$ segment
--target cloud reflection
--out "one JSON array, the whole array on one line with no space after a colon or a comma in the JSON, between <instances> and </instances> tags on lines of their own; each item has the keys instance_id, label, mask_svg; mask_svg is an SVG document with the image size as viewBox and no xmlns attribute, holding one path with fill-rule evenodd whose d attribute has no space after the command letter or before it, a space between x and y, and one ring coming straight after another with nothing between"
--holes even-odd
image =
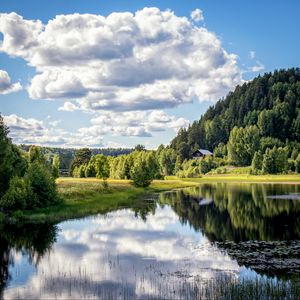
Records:
<instances>
[{"instance_id":1,"label":"cloud reflection","mask_svg":"<svg viewBox=\"0 0 300 300\"><path fill-rule=\"evenodd\" d=\"M207 239L190 228L185 228L179 221L175 213L168 207L163 208L157 207L155 215L149 215L145 222L139 218L130 210L122 210L103 216L61 223L58 241L53 247L50 253L44 256L38 264L36 273L31 274L27 281L20 285L11 287L4 291L4 298L8 299L23 298L45 299L55 298L59 299L94 298L100 299L115 298L153 298L157 299L165 297L184 296L188 289L192 289L194 280L208 282L221 274L238 274L239 270L237 263L211 245Z\"/></svg>"}]
</instances>

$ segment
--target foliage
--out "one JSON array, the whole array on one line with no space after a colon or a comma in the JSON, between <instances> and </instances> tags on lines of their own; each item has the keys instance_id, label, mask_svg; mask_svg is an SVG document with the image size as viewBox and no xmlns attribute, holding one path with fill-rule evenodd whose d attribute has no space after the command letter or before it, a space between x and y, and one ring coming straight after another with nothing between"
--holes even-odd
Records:
<instances>
[{"instance_id":1,"label":"foliage","mask_svg":"<svg viewBox=\"0 0 300 300\"><path fill-rule=\"evenodd\" d=\"M110 169L109 162L108 158L102 154L99 154L95 156L95 165L96 177L100 179L106 180L109 176Z\"/></svg>"},{"instance_id":2,"label":"foliage","mask_svg":"<svg viewBox=\"0 0 300 300\"><path fill-rule=\"evenodd\" d=\"M288 158L287 149L281 147L277 148L276 146L271 149L268 148L265 153L263 157L262 170L264 174L274 174L283 173L287 171L288 167Z\"/></svg>"},{"instance_id":3,"label":"foliage","mask_svg":"<svg viewBox=\"0 0 300 300\"><path fill-rule=\"evenodd\" d=\"M149 186L152 181L155 177L156 175L159 171L159 166L156 161L155 156L153 152L149 152L141 151L136 154L136 156L133 167L130 171L130 175L132 182L133 185L137 187L145 187Z\"/></svg>"},{"instance_id":4,"label":"foliage","mask_svg":"<svg viewBox=\"0 0 300 300\"><path fill-rule=\"evenodd\" d=\"M52 177L55 179L59 177L60 162L59 155L57 154L55 154L53 158L52 167Z\"/></svg>"},{"instance_id":5,"label":"foliage","mask_svg":"<svg viewBox=\"0 0 300 300\"><path fill-rule=\"evenodd\" d=\"M20 152L17 147L13 145L8 137L9 131L7 127L4 123L0 113L0 198L3 196L9 187L9 182L12 177L17 176L23 176L27 168L27 164L26 160L22 157Z\"/></svg>"},{"instance_id":6,"label":"foliage","mask_svg":"<svg viewBox=\"0 0 300 300\"><path fill-rule=\"evenodd\" d=\"M91 155L91 150L87 148L84 148L77 150L75 154L74 160L72 161L71 168L71 173L72 173L75 167L79 167L84 164L88 164L88 163L90 159L92 154Z\"/></svg>"},{"instance_id":7,"label":"foliage","mask_svg":"<svg viewBox=\"0 0 300 300\"><path fill-rule=\"evenodd\" d=\"M140 144L137 144L134 149L134 151L145 151L146 150L144 145Z\"/></svg>"},{"instance_id":8,"label":"foliage","mask_svg":"<svg viewBox=\"0 0 300 300\"><path fill-rule=\"evenodd\" d=\"M175 165L177 158L176 154L174 150L168 147L166 148L163 147L163 148L158 149L157 153L156 154L159 165L161 170L161 174L164 176L166 176L174 174Z\"/></svg>"},{"instance_id":9,"label":"foliage","mask_svg":"<svg viewBox=\"0 0 300 300\"><path fill-rule=\"evenodd\" d=\"M262 169L263 160L263 156L261 152L260 151L256 151L253 157L251 165L251 170L252 174L258 174Z\"/></svg>"},{"instance_id":10,"label":"foliage","mask_svg":"<svg viewBox=\"0 0 300 300\"><path fill-rule=\"evenodd\" d=\"M297 173L300 173L300 154L299 154L295 161L295 169Z\"/></svg>"},{"instance_id":11,"label":"foliage","mask_svg":"<svg viewBox=\"0 0 300 300\"><path fill-rule=\"evenodd\" d=\"M229 93L225 98L218 101L215 105L210 107L200 119L192 124L186 129L180 129L177 135L171 142L171 148L175 150L178 155L182 154L182 145L186 145L183 158L189 158L189 156L194 149L200 148L212 150L220 143L226 144L234 127L244 127L255 125L259 128L261 137L269 137L277 139L284 144L286 140L300 142L300 68L292 68L287 70L277 70L272 73L267 73L241 85L236 87L234 91ZM262 149L263 154L267 147L272 148L276 145L268 146ZM251 164L251 157L247 164ZM276 144L277 147L284 146Z\"/></svg>"},{"instance_id":12,"label":"foliage","mask_svg":"<svg viewBox=\"0 0 300 300\"><path fill-rule=\"evenodd\" d=\"M28 181L21 177L14 176L10 181L8 190L6 192L0 201L1 204L1 208L6 211L17 210L21 209L21 210L25 209L27 205L27 201L29 200L32 195Z\"/></svg>"},{"instance_id":13,"label":"foliage","mask_svg":"<svg viewBox=\"0 0 300 300\"><path fill-rule=\"evenodd\" d=\"M243 127L237 128L239 127L234 127L230 134L228 145L228 150L229 160L234 164L240 166L246 166L251 164L251 161L254 154L259 148L259 130L255 125L251 125L244 128Z\"/></svg>"},{"instance_id":14,"label":"foliage","mask_svg":"<svg viewBox=\"0 0 300 300\"><path fill-rule=\"evenodd\" d=\"M37 162L30 164L30 165L26 174L26 180L28 180L32 193L26 204L26 208L29 209L47 206L59 203L60 200L56 188L55 181L52 177L50 172L46 166Z\"/></svg>"}]
</instances>

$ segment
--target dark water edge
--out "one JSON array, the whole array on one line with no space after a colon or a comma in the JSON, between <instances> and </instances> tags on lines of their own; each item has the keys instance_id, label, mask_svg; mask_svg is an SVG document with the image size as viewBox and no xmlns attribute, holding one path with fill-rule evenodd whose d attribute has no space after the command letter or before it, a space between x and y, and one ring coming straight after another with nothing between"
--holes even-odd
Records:
<instances>
[{"instance_id":1,"label":"dark water edge","mask_svg":"<svg viewBox=\"0 0 300 300\"><path fill-rule=\"evenodd\" d=\"M0 233L0 299L210 299L298 299L300 292L300 201L280 198L270 199L274 195L292 195L299 192L300 186L295 186L244 184L203 184L198 187L163 193L144 199L147 207L134 207L83 219L63 222L56 225L50 224L18 226L6 226Z\"/></svg>"}]
</instances>

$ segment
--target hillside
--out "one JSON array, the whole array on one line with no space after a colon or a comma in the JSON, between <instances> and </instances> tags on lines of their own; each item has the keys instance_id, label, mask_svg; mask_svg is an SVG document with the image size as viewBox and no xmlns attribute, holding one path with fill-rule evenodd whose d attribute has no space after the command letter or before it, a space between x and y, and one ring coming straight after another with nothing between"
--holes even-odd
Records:
<instances>
[{"instance_id":1,"label":"hillside","mask_svg":"<svg viewBox=\"0 0 300 300\"><path fill-rule=\"evenodd\" d=\"M225 98L220 100L213 106L209 108L199 121L196 121L186 129L181 129L178 134L171 142L171 148L182 154L187 158L195 148L204 148L213 151L219 143L228 143L230 132L235 126L240 127L244 127L252 125L256 125L259 129L261 137L269 137L274 138L279 142L300 142L300 68L291 68L293 69L275 71L272 73L267 73L237 87L234 91L229 93Z\"/></svg>"}]
</instances>

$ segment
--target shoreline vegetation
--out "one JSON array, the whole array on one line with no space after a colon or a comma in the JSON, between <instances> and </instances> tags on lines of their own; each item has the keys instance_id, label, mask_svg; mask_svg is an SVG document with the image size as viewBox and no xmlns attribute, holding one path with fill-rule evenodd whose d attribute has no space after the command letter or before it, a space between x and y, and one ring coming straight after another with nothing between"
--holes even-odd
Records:
<instances>
[{"instance_id":1,"label":"shoreline vegetation","mask_svg":"<svg viewBox=\"0 0 300 300\"><path fill-rule=\"evenodd\" d=\"M11 222L16 223L44 223L42 222L56 223L78 218L82 218L100 213L104 214L120 208L132 208L147 209L147 201L141 201L141 199L146 199L159 192L198 186L199 184L207 182L229 182L252 183L296 184L300 184L300 175L251 175L243 174L239 175L226 174L222 175L206 175L199 178L178 178L174 176L166 176L165 180L154 180L149 187L143 188L139 188L132 186L130 180L119 180L107 179L108 187L104 187L101 179L93 178L81 178L61 177L56 180L58 193L63 200L63 202L57 205L45 208L25 211L15 213L11 218Z\"/></svg>"}]
</instances>

